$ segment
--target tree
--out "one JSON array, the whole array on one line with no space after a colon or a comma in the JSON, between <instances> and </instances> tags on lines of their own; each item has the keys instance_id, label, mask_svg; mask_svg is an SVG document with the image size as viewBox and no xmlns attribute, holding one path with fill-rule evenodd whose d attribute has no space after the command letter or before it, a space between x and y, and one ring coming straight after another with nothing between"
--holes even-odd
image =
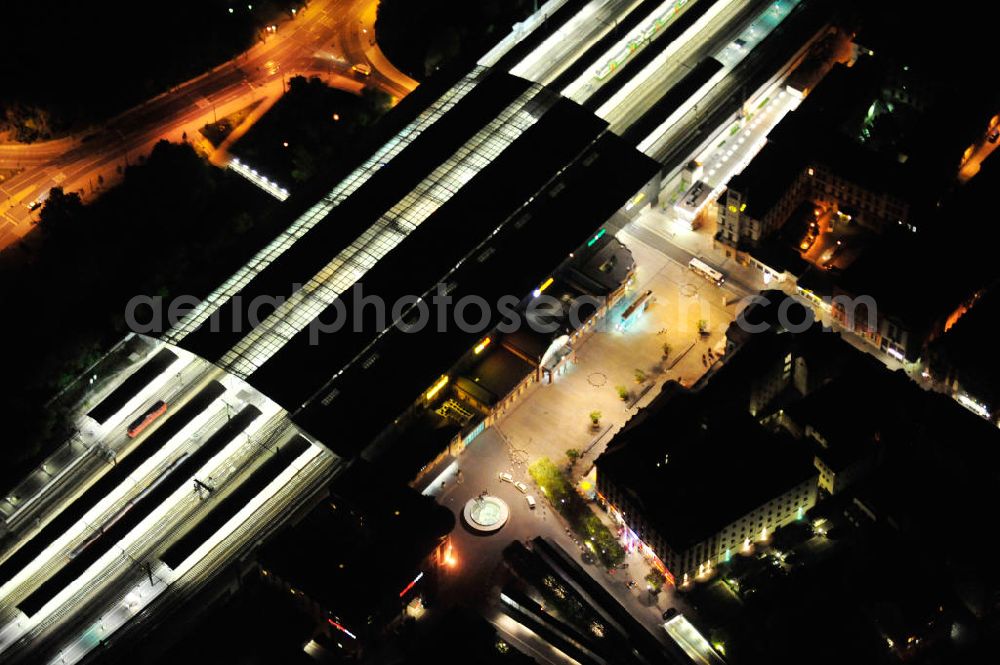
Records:
<instances>
[{"instance_id":1,"label":"tree","mask_svg":"<svg viewBox=\"0 0 1000 665\"><path fill-rule=\"evenodd\" d=\"M629 397L629 389L622 385L618 385L616 388L617 393L619 397L622 401L627 401Z\"/></svg>"},{"instance_id":2,"label":"tree","mask_svg":"<svg viewBox=\"0 0 1000 665\"><path fill-rule=\"evenodd\" d=\"M708 334L709 330L709 325L706 319L700 319L698 322L698 328L700 335L704 335Z\"/></svg>"},{"instance_id":3,"label":"tree","mask_svg":"<svg viewBox=\"0 0 1000 665\"><path fill-rule=\"evenodd\" d=\"M653 569L644 577L650 589L653 594L660 592L666 580L662 573L659 570Z\"/></svg>"},{"instance_id":4,"label":"tree","mask_svg":"<svg viewBox=\"0 0 1000 665\"><path fill-rule=\"evenodd\" d=\"M581 452L575 448L570 448L565 451L565 454L569 461L569 467L571 471L581 456Z\"/></svg>"},{"instance_id":5,"label":"tree","mask_svg":"<svg viewBox=\"0 0 1000 665\"><path fill-rule=\"evenodd\" d=\"M590 412L589 416L592 423L595 427L598 425L601 418L603 414L598 409L594 411Z\"/></svg>"},{"instance_id":6,"label":"tree","mask_svg":"<svg viewBox=\"0 0 1000 665\"><path fill-rule=\"evenodd\" d=\"M293 149L292 163L293 163L292 177L298 182L308 181L316 175L317 171L317 164L314 154L304 145L297 145Z\"/></svg>"},{"instance_id":7,"label":"tree","mask_svg":"<svg viewBox=\"0 0 1000 665\"><path fill-rule=\"evenodd\" d=\"M233 229L236 234L244 234L252 230L254 226L255 220L252 215L245 211L240 211L233 219L232 225Z\"/></svg>"},{"instance_id":8,"label":"tree","mask_svg":"<svg viewBox=\"0 0 1000 665\"><path fill-rule=\"evenodd\" d=\"M557 511L566 519L572 529L583 539L590 541L595 546L595 552L605 566L612 568L618 566L624 559L624 550L613 533L609 530L575 489L564 471L560 469L548 458L540 458L530 465L528 470L533 480L537 483L552 506Z\"/></svg>"},{"instance_id":9,"label":"tree","mask_svg":"<svg viewBox=\"0 0 1000 665\"><path fill-rule=\"evenodd\" d=\"M42 228L51 233L59 233L73 226L73 222L79 220L83 213L83 205L80 196L76 192L65 193L62 187L52 187L40 213L40 221Z\"/></svg>"},{"instance_id":10,"label":"tree","mask_svg":"<svg viewBox=\"0 0 1000 665\"><path fill-rule=\"evenodd\" d=\"M359 124L362 126L368 126L375 123L387 112L392 108L392 97L380 89L369 87L365 87L362 91L363 108L359 115Z\"/></svg>"},{"instance_id":11,"label":"tree","mask_svg":"<svg viewBox=\"0 0 1000 665\"><path fill-rule=\"evenodd\" d=\"M638 368L634 370L634 375L636 383L642 383L647 379L646 373L642 370Z\"/></svg>"}]
</instances>

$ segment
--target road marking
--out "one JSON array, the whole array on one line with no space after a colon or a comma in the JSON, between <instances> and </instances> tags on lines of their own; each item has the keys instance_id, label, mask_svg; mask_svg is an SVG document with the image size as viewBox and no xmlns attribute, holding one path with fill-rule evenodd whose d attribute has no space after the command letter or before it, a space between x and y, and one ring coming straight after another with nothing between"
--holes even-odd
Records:
<instances>
[{"instance_id":1,"label":"road marking","mask_svg":"<svg viewBox=\"0 0 1000 665\"><path fill-rule=\"evenodd\" d=\"M194 101L197 107L201 109L204 109L211 105L211 103L206 97L201 97Z\"/></svg>"},{"instance_id":2,"label":"road marking","mask_svg":"<svg viewBox=\"0 0 1000 665\"><path fill-rule=\"evenodd\" d=\"M16 194L12 197L15 203L21 203L36 189L34 184L23 189Z\"/></svg>"}]
</instances>

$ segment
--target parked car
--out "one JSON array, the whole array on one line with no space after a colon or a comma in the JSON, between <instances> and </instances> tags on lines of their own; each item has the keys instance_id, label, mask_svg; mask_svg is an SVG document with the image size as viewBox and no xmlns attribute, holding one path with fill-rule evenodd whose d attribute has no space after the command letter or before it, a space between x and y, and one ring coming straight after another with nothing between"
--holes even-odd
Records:
<instances>
[{"instance_id":1,"label":"parked car","mask_svg":"<svg viewBox=\"0 0 1000 665\"><path fill-rule=\"evenodd\" d=\"M513 478L511 473L506 472L498 472L498 477L501 482L513 482Z\"/></svg>"},{"instance_id":2,"label":"parked car","mask_svg":"<svg viewBox=\"0 0 1000 665\"><path fill-rule=\"evenodd\" d=\"M520 481L518 481L513 483L516 488L521 492L525 494L527 493L528 489L527 485Z\"/></svg>"},{"instance_id":3,"label":"parked car","mask_svg":"<svg viewBox=\"0 0 1000 665\"><path fill-rule=\"evenodd\" d=\"M990 143L996 143L999 138L1000 140L1000 129L995 129L989 134L987 138Z\"/></svg>"},{"instance_id":4,"label":"parked car","mask_svg":"<svg viewBox=\"0 0 1000 665\"><path fill-rule=\"evenodd\" d=\"M525 499L530 509L534 510L536 506L536 502L534 498L530 495L525 495Z\"/></svg>"},{"instance_id":5,"label":"parked car","mask_svg":"<svg viewBox=\"0 0 1000 665\"><path fill-rule=\"evenodd\" d=\"M360 63L352 66L352 71L361 76L366 77L370 76L372 74L372 70L371 66L365 63Z\"/></svg>"}]
</instances>

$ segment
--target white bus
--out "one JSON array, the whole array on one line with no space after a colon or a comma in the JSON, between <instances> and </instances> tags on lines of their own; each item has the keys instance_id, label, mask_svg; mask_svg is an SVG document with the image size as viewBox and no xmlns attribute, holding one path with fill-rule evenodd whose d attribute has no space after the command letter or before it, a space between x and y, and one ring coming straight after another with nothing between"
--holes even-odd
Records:
<instances>
[{"instance_id":1,"label":"white bus","mask_svg":"<svg viewBox=\"0 0 1000 665\"><path fill-rule=\"evenodd\" d=\"M725 277L720 271L716 270L697 258L692 258L689 264L689 268L696 273L713 282L718 286L722 286L725 281Z\"/></svg>"}]
</instances>

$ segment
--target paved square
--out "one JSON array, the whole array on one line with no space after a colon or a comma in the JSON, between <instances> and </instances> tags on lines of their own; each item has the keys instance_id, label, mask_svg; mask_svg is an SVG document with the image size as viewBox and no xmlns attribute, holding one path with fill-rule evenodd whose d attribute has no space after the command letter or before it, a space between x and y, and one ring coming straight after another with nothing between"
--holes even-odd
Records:
<instances>
[{"instance_id":1,"label":"paved square","mask_svg":"<svg viewBox=\"0 0 1000 665\"><path fill-rule=\"evenodd\" d=\"M652 290L654 302L624 333L608 325L585 341L576 352L575 361L551 384L537 386L497 425L516 450L524 451L529 462L546 455L558 464L567 462L566 449L575 448L585 454L576 467L578 474L586 471L618 429L642 406L649 402L659 391L664 381L674 379L691 386L707 369L702 356L711 348L719 349L724 341L726 328L735 317L737 304L726 304L726 292L627 233L620 233L620 237L632 251L637 263L636 280L624 302L648 289ZM602 416L598 429L592 429L589 413L600 410ZM618 395L617 386L628 388L631 397L625 402ZM699 319L708 323L708 335L699 334ZM665 343L670 345L670 353L664 360L663 347ZM636 369L647 377L643 382L637 381Z\"/></svg>"}]
</instances>

